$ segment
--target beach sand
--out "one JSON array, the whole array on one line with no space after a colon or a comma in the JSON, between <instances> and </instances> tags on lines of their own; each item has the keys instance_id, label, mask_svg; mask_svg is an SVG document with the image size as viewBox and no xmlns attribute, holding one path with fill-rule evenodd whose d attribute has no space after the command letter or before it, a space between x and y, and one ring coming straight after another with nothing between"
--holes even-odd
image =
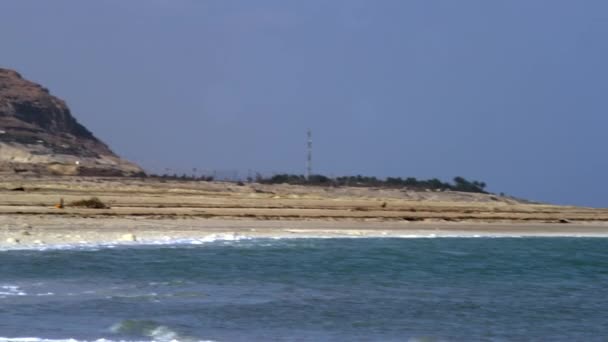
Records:
<instances>
[{"instance_id":1,"label":"beach sand","mask_svg":"<svg viewBox=\"0 0 608 342\"><path fill-rule=\"evenodd\" d=\"M223 182L162 181L150 179L59 177L12 177L0 179L0 247L11 248L75 245L191 242L198 243L218 239L230 240L244 238L357 237L528 236L608 236L608 210L529 203L495 195L451 192L418 192L404 189L336 188L250 184L240 185ZM110 209L91 209L72 207L70 202L96 196L109 205ZM54 206L63 198L66 207L60 210Z\"/></svg>"}]
</instances>

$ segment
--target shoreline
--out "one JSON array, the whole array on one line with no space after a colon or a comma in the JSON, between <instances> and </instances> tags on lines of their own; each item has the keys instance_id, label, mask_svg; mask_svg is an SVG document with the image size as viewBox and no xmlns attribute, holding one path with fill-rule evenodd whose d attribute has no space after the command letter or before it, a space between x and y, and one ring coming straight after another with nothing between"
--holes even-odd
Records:
<instances>
[{"instance_id":1,"label":"shoreline","mask_svg":"<svg viewBox=\"0 0 608 342\"><path fill-rule=\"evenodd\" d=\"M232 241L244 239L349 238L457 238L544 237L593 237L604 238L608 237L608 223L554 224L539 223L533 224L503 223L443 222L357 222L311 220L305 221L197 219L188 218L179 220L132 218L68 218L52 216L31 217L27 216L5 216L0 219L0 250L25 249L44 249L53 248L146 245L201 244L217 241Z\"/></svg>"},{"instance_id":2,"label":"shoreline","mask_svg":"<svg viewBox=\"0 0 608 342\"><path fill-rule=\"evenodd\" d=\"M111 244L149 244L185 241L200 243L216 239L265 238L277 239L287 238L458 237L538 237L569 236L608 237L608 209L600 209L532 203L493 194L423 191L400 188L323 187L290 185L240 184L220 182L166 181L154 179L79 177L30 177L8 176L0 180L0 249L29 248L42 248L65 245L72 246ZM96 209L77 207L74 202L95 197L110 208ZM62 208L55 207L62 199L66 205Z\"/></svg>"}]
</instances>

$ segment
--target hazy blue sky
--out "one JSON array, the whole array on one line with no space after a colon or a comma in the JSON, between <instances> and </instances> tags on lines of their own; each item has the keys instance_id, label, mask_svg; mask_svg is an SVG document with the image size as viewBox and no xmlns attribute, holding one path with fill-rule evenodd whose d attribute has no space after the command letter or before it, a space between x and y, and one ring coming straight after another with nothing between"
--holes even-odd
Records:
<instances>
[{"instance_id":1,"label":"hazy blue sky","mask_svg":"<svg viewBox=\"0 0 608 342\"><path fill-rule=\"evenodd\" d=\"M549 202L608 207L608 160L606 154L608 119L608 1L515 0L503 1L364 0L189 1L185 0L109 1L46 1L8 0L0 2L0 65L19 70L24 76L47 86L52 93L66 100L76 117L119 154L155 171L162 168L277 171L304 173L306 127L314 130L314 171L329 175L354 175L436 177L447 180L457 175L488 182L489 190Z\"/></svg>"}]
</instances>

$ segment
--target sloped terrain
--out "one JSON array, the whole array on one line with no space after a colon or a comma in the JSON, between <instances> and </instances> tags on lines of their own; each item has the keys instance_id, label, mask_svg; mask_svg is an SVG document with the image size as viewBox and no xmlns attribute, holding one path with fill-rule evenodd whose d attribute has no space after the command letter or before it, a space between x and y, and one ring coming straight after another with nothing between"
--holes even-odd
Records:
<instances>
[{"instance_id":1,"label":"sloped terrain","mask_svg":"<svg viewBox=\"0 0 608 342\"><path fill-rule=\"evenodd\" d=\"M38 84L28 81L15 71L0 68L0 173L21 173L75 175L130 175L140 173L144 171L136 165L120 158L105 144L94 136L90 131L75 119L64 101L50 94L49 90Z\"/></svg>"}]
</instances>

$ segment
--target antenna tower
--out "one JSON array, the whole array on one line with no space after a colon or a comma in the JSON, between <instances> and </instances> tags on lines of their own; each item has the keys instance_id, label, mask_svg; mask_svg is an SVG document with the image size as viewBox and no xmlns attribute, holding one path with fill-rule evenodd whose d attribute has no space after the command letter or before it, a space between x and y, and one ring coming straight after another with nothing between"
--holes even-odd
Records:
<instances>
[{"instance_id":1,"label":"antenna tower","mask_svg":"<svg viewBox=\"0 0 608 342\"><path fill-rule=\"evenodd\" d=\"M309 180L311 175L312 175L312 133L311 129L308 129L307 134L307 152L306 173L306 179Z\"/></svg>"}]
</instances>

